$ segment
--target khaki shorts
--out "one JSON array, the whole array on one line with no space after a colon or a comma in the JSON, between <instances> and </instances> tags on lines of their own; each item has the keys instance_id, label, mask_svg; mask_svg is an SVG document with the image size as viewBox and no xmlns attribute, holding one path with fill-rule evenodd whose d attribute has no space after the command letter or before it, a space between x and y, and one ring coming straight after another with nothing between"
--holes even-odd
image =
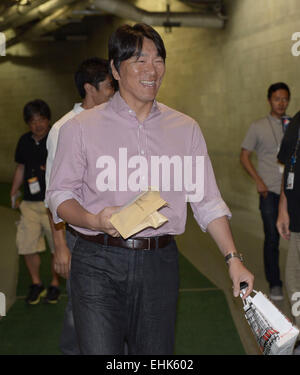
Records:
<instances>
[{"instance_id":1,"label":"khaki shorts","mask_svg":"<svg viewBox=\"0 0 300 375\"><path fill-rule=\"evenodd\" d=\"M44 202L40 202L22 201L20 205L21 217L17 227L16 244L20 255L26 255L44 251L46 250L46 245L45 241L44 236L46 236L48 244L50 248L52 253L54 252L54 247L50 225L46 207L45 206Z\"/></svg>"}]
</instances>

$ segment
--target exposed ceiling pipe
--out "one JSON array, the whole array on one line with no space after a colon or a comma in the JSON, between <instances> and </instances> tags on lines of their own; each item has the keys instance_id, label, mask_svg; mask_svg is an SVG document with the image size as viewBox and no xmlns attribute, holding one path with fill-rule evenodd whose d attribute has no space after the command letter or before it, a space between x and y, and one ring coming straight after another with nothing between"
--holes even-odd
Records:
<instances>
[{"instance_id":1,"label":"exposed ceiling pipe","mask_svg":"<svg viewBox=\"0 0 300 375\"><path fill-rule=\"evenodd\" d=\"M23 15L18 14L18 18L15 19L12 24L8 25L11 27L15 28L27 23L35 19L40 19L44 18L52 13L59 8L60 8L75 1L76 0L51 0L41 5L37 6ZM5 30L8 24L5 20L5 23L6 27L3 27L1 23L0 25L0 30Z\"/></svg>"},{"instance_id":2,"label":"exposed ceiling pipe","mask_svg":"<svg viewBox=\"0 0 300 375\"><path fill-rule=\"evenodd\" d=\"M8 41L17 37L17 33L16 30L12 29L6 29L4 33L6 44L7 46L7 41Z\"/></svg>"},{"instance_id":3,"label":"exposed ceiling pipe","mask_svg":"<svg viewBox=\"0 0 300 375\"><path fill-rule=\"evenodd\" d=\"M139 8L134 5L123 0L94 0L93 5L97 8L120 17L138 22L143 22L155 26L172 26L193 27L216 28L220 29L224 27L224 19L214 15L206 15L202 13L194 12L149 12Z\"/></svg>"},{"instance_id":4,"label":"exposed ceiling pipe","mask_svg":"<svg viewBox=\"0 0 300 375\"><path fill-rule=\"evenodd\" d=\"M90 4L91 0L82 1L74 0L50 0L43 4L39 5L29 11L25 14L16 19L12 25L4 31L6 39L6 46L8 47L24 40L32 39L53 31L62 25L61 19L57 20L62 17L68 22L67 18L68 16L70 21L70 13L74 14L76 11L81 18L85 15L82 11L88 3ZM216 16L193 12L178 13L170 12L150 12L140 9L124 0L93 0L94 8L120 17L125 19L129 19L138 22L144 22L153 26L184 26L195 27L222 28L224 25L224 19ZM21 34L16 27L36 19L42 19Z\"/></svg>"},{"instance_id":5,"label":"exposed ceiling pipe","mask_svg":"<svg viewBox=\"0 0 300 375\"><path fill-rule=\"evenodd\" d=\"M70 6L66 5L40 21L26 31L21 34L12 33L10 29L5 31L6 39L6 43L7 47L14 45L21 41L27 41L41 36L42 35L52 32L59 28L63 25L72 21L73 21L74 16L73 14L74 10L78 10L82 9L87 5L87 1L80 1L80 2ZM78 15L76 16L82 18L84 15Z\"/></svg>"},{"instance_id":6,"label":"exposed ceiling pipe","mask_svg":"<svg viewBox=\"0 0 300 375\"><path fill-rule=\"evenodd\" d=\"M18 18L21 16L25 16L24 15L38 6L44 3L49 0L36 0L31 3L23 6L18 4L12 6L7 9L7 11L3 12L0 16L0 29L2 30L13 22Z\"/></svg>"}]
</instances>

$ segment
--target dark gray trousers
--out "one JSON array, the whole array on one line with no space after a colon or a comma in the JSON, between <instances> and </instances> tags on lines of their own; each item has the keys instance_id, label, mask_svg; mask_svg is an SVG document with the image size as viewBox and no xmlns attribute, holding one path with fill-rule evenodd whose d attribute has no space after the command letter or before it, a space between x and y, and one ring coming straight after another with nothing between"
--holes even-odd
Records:
<instances>
[{"instance_id":1,"label":"dark gray trousers","mask_svg":"<svg viewBox=\"0 0 300 375\"><path fill-rule=\"evenodd\" d=\"M178 249L174 240L165 248L149 250L136 250L107 246L91 242L79 237L73 250L71 270L71 288L74 320L81 354L115 355L124 354L124 343L127 342L128 354L161 355L173 354L174 346L174 336L179 284L178 259Z\"/></svg>"}]
</instances>

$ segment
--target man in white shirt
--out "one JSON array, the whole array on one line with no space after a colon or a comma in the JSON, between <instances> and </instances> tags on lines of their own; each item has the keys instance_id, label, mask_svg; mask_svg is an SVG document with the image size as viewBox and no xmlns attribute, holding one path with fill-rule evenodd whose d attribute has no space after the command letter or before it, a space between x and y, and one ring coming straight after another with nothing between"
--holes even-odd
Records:
<instances>
[{"instance_id":1,"label":"man in white shirt","mask_svg":"<svg viewBox=\"0 0 300 375\"><path fill-rule=\"evenodd\" d=\"M71 111L66 114L53 125L49 133L47 141L47 149L48 153L46 167L46 190L48 187L53 163L59 138L59 132L61 127L69 120L84 110L89 109L108 101L114 92L111 79L108 70L108 61L106 60L94 57L83 61L75 74L75 84L82 99L82 103L76 103ZM48 209L50 223L55 247L54 258L54 266L56 272L67 279L68 304L66 308L63 327L60 344L60 348L63 354L79 354L79 350L73 320L69 274L71 254L76 238L69 230L65 231L64 225L55 225L50 212Z\"/></svg>"}]
</instances>

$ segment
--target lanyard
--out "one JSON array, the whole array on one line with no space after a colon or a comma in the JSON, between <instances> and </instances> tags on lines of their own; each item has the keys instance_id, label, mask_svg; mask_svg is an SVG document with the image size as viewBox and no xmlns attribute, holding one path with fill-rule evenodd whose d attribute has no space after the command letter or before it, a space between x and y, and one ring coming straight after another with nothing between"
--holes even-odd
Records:
<instances>
[{"instance_id":1,"label":"lanyard","mask_svg":"<svg viewBox=\"0 0 300 375\"><path fill-rule=\"evenodd\" d=\"M290 172L294 172L296 163L297 161L297 155L299 147L300 139L300 128L299 126L298 133L298 137L296 145L294 152L291 157L291 159Z\"/></svg>"},{"instance_id":2,"label":"lanyard","mask_svg":"<svg viewBox=\"0 0 300 375\"><path fill-rule=\"evenodd\" d=\"M278 140L275 133L272 122L271 121L269 117L267 117L269 122L270 127L272 131L273 136L277 147L278 149L281 142L279 141Z\"/></svg>"}]
</instances>

